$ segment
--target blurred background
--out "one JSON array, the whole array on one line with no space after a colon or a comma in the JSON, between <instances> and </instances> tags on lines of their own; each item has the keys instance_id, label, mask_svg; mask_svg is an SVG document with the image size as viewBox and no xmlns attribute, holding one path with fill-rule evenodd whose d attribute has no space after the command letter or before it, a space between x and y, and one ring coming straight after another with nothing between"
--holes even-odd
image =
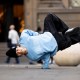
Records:
<instances>
[{"instance_id":1,"label":"blurred background","mask_svg":"<svg viewBox=\"0 0 80 80\"><path fill-rule=\"evenodd\" d=\"M17 30L19 34L23 31L22 30L26 28L31 29L35 31L36 31L38 27L41 27L42 31L43 29L44 23L44 19L47 14L50 13L54 13L64 21L70 28L80 26L80 0L0 0L0 51L2 51L7 50L3 48L6 48L6 44L4 43L6 43L9 29L9 27L12 23L13 24L15 25L15 29ZM0 53L1 55L3 52Z\"/></svg>"},{"instance_id":2,"label":"blurred background","mask_svg":"<svg viewBox=\"0 0 80 80\"><path fill-rule=\"evenodd\" d=\"M73 27L80 26L80 0L0 0L0 42L6 42L8 33L8 31L10 24L15 24L16 28L16 29L20 34L24 28L28 28L34 30L38 29L37 28L37 27L41 27L43 30L43 25L45 16L49 13L49 12L54 13L62 19L69 27Z\"/></svg>"}]
</instances>

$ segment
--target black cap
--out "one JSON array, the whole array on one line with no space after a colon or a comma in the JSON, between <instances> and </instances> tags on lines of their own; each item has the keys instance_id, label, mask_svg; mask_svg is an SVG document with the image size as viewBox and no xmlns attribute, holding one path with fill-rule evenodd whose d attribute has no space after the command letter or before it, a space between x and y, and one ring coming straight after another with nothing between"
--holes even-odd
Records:
<instances>
[{"instance_id":1,"label":"black cap","mask_svg":"<svg viewBox=\"0 0 80 80\"><path fill-rule=\"evenodd\" d=\"M18 57L16 53L16 48L13 48L9 49L6 53L7 56L12 57L16 57L14 58Z\"/></svg>"}]
</instances>

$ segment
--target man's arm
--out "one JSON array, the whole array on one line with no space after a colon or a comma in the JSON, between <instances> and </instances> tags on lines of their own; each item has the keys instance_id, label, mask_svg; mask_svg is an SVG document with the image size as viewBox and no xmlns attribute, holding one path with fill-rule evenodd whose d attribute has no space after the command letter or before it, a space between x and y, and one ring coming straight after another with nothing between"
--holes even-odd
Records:
<instances>
[{"instance_id":1,"label":"man's arm","mask_svg":"<svg viewBox=\"0 0 80 80\"><path fill-rule=\"evenodd\" d=\"M43 64L42 69L49 69L49 67L50 55L51 54L47 53L42 57Z\"/></svg>"}]
</instances>

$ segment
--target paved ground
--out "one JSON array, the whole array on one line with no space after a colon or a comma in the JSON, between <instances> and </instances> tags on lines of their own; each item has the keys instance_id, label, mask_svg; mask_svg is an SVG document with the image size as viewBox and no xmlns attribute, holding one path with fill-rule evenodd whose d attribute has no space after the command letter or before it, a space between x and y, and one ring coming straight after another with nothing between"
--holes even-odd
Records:
<instances>
[{"instance_id":1,"label":"paved ground","mask_svg":"<svg viewBox=\"0 0 80 80\"><path fill-rule=\"evenodd\" d=\"M0 80L80 80L80 65L79 65L76 67L61 67L57 66L55 63L51 65L50 66L51 69L47 69L45 70L41 69L41 65L35 64L36 65L22 64L18 65L14 64L6 65L8 64L1 64L0 67Z\"/></svg>"},{"instance_id":2,"label":"paved ground","mask_svg":"<svg viewBox=\"0 0 80 80\"><path fill-rule=\"evenodd\" d=\"M80 65L79 65L75 67L61 67L56 65L55 63L51 65L50 66L51 69L45 70L41 69L41 65L35 64L36 65L31 65L27 64L30 62L24 57L20 58L20 62L22 62L18 65L12 63L14 63L14 59L11 60L11 64L8 64L10 65L4 63L6 59L6 55L5 54L7 50L6 43L0 43L0 80L80 80Z\"/></svg>"}]
</instances>

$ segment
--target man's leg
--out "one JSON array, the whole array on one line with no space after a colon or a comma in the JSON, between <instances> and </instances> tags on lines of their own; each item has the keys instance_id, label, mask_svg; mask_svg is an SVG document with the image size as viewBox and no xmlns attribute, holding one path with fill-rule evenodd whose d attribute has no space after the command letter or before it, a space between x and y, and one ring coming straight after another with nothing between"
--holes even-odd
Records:
<instances>
[{"instance_id":1,"label":"man's leg","mask_svg":"<svg viewBox=\"0 0 80 80\"><path fill-rule=\"evenodd\" d=\"M8 57L7 58L6 63L10 63L10 59L12 58Z\"/></svg>"},{"instance_id":2,"label":"man's leg","mask_svg":"<svg viewBox=\"0 0 80 80\"><path fill-rule=\"evenodd\" d=\"M54 14L50 14L52 13L48 14L45 18L44 23L44 31L50 30L49 31L54 34L56 32L62 32L63 33L67 30L68 30L69 27L58 17Z\"/></svg>"},{"instance_id":3,"label":"man's leg","mask_svg":"<svg viewBox=\"0 0 80 80\"><path fill-rule=\"evenodd\" d=\"M59 18L54 14L48 14L45 19L44 22L44 32L47 31L51 32L52 34L55 38L58 44L58 49L61 50L65 48L67 46L65 45L67 41L66 41L64 36L63 35L63 34L58 33L60 32L65 33L65 32L68 28L68 26Z\"/></svg>"},{"instance_id":4,"label":"man's leg","mask_svg":"<svg viewBox=\"0 0 80 80\"><path fill-rule=\"evenodd\" d=\"M19 64L20 63L19 58L20 57L16 57L15 59L17 64Z\"/></svg>"},{"instance_id":5,"label":"man's leg","mask_svg":"<svg viewBox=\"0 0 80 80\"><path fill-rule=\"evenodd\" d=\"M72 29L72 30L65 33L65 36L68 36L71 40L72 43L70 44L75 44L79 42L80 42L80 27L76 27Z\"/></svg>"}]
</instances>

